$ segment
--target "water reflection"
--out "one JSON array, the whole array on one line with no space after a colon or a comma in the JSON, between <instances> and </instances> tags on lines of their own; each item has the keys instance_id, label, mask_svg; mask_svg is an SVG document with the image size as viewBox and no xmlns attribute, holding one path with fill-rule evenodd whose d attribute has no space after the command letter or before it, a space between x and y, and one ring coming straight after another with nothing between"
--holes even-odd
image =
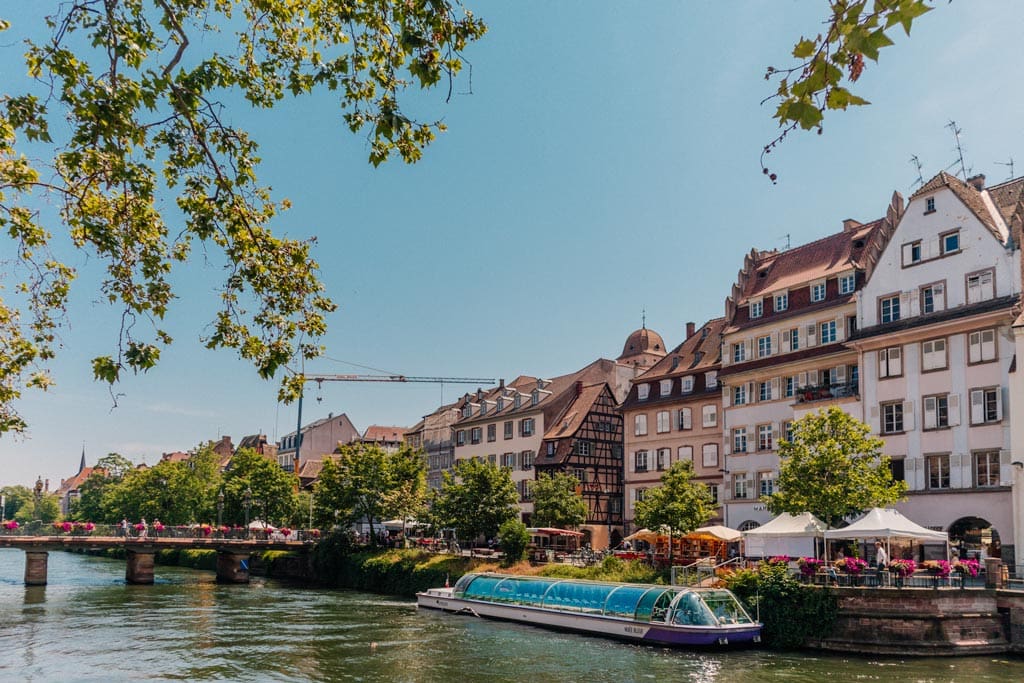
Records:
<instances>
[{"instance_id":1,"label":"water reflection","mask_svg":"<svg viewBox=\"0 0 1024 683\"><path fill-rule=\"evenodd\" d=\"M257 578L249 586L217 585L212 573L157 566L155 586L126 586L123 562L59 553L50 554L50 584L45 587L23 587L24 558L20 551L0 550L0 680L60 681L71 680L126 681L140 680L347 681L451 682L540 681L634 682L673 681L757 683L763 681L801 683L841 677L861 681L1003 681L1024 679L1024 664L1019 660L988 658L898 661L757 652L697 653L647 647L415 609L409 601L351 592L293 588Z\"/></svg>"}]
</instances>

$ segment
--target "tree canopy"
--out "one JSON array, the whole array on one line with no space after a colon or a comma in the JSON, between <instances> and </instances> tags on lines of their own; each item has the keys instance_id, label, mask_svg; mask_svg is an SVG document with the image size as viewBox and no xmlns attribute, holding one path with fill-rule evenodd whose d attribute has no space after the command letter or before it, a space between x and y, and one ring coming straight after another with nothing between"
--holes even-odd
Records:
<instances>
[{"instance_id":1,"label":"tree canopy","mask_svg":"<svg viewBox=\"0 0 1024 683\"><path fill-rule=\"evenodd\" d=\"M577 527L585 522L588 512L587 504L577 490L580 481L571 475L559 472L554 474L541 473L535 481L529 483L534 507L531 522L537 526L568 529Z\"/></svg>"},{"instance_id":2,"label":"tree canopy","mask_svg":"<svg viewBox=\"0 0 1024 683\"><path fill-rule=\"evenodd\" d=\"M777 492L763 498L773 514L811 512L832 527L848 516L855 515L874 507L891 505L904 497L907 490L906 482L893 480L888 457L881 454L884 441L870 436L870 427L834 406L827 410L808 414L792 423L792 441L781 441L779 445L780 468Z\"/></svg>"},{"instance_id":3,"label":"tree canopy","mask_svg":"<svg viewBox=\"0 0 1024 683\"><path fill-rule=\"evenodd\" d=\"M223 100L240 95L254 109L269 109L286 97L322 90L337 93L348 130L368 135L370 163L379 164L393 156L414 163L444 124L418 121L402 106L409 87L430 88L456 76L463 66L462 50L486 31L484 24L454 0L363 0L359 2L264 0L75 0L54 4L43 28L0 21L5 41L24 39L26 71L32 82L22 91L0 93L0 228L10 244L0 286L13 295L0 300L0 433L26 429L15 403L25 388L45 388L52 383L47 367L54 356L75 270L55 255L72 246L99 260L107 269L100 295L121 314L111 353L91 360L95 378L113 384L125 371L140 372L153 367L172 338L160 325L173 301L172 268L187 261L195 248L226 266L219 307L204 339L207 348L231 348L255 365L261 377L271 378L297 353L305 359L319 355L326 314L336 307L324 293L309 242L276 237L270 228L275 216L289 205L258 183L259 144L229 116ZM303 378L285 376L279 394L284 401L297 396ZM56 215L41 208L54 205Z\"/></svg>"},{"instance_id":4,"label":"tree canopy","mask_svg":"<svg viewBox=\"0 0 1024 683\"><path fill-rule=\"evenodd\" d=\"M503 523L518 516L518 493L508 470L495 465L472 458L456 461L453 473L445 472L441 488L434 492L431 513L437 526L448 528L454 528L459 539L470 541L479 537L493 538Z\"/></svg>"},{"instance_id":5,"label":"tree canopy","mask_svg":"<svg viewBox=\"0 0 1024 683\"><path fill-rule=\"evenodd\" d=\"M278 525L290 524L298 509L297 489L299 482L297 476L284 470L275 462L251 449L245 448L238 450L231 459L229 468L223 476L223 484L220 490L224 493L223 522L241 525L245 520L246 511L245 504L248 498L250 520L259 516L265 521Z\"/></svg>"},{"instance_id":6,"label":"tree canopy","mask_svg":"<svg viewBox=\"0 0 1024 683\"><path fill-rule=\"evenodd\" d=\"M654 530L667 528L669 536L669 557L672 552L672 536L684 535L706 523L713 516L714 506L710 491L706 485L693 481L694 472L692 462L680 460L674 463L660 478L661 485L648 489L643 499L636 502L634 520L637 525Z\"/></svg>"}]
</instances>

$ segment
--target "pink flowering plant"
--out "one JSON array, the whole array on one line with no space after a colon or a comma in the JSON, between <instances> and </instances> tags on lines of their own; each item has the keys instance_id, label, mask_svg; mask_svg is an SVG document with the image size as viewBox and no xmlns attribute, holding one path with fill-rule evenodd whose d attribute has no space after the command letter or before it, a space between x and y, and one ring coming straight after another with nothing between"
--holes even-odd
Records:
<instances>
[{"instance_id":1,"label":"pink flowering plant","mask_svg":"<svg viewBox=\"0 0 1024 683\"><path fill-rule=\"evenodd\" d=\"M158 532L162 532L165 528L165 525L159 522L155 522L153 526L153 529Z\"/></svg>"},{"instance_id":2,"label":"pink flowering plant","mask_svg":"<svg viewBox=\"0 0 1024 683\"><path fill-rule=\"evenodd\" d=\"M287 528L284 528L280 529L280 533L286 538L292 533L291 529L286 527Z\"/></svg>"},{"instance_id":3,"label":"pink flowering plant","mask_svg":"<svg viewBox=\"0 0 1024 683\"><path fill-rule=\"evenodd\" d=\"M74 529L74 525L69 521L65 521L61 522L54 522L53 525L54 529L59 533L64 532L70 532Z\"/></svg>"},{"instance_id":4,"label":"pink flowering plant","mask_svg":"<svg viewBox=\"0 0 1024 683\"><path fill-rule=\"evenodd\" d=\"M765 561L767 564L780 565L786 565L790 562L791 558L787 555L780 555L767 558Z\"/></svg>"},{"instance_id":5,"label":"pink flowering plant","mask_svg":"<svg viewBox=\"0 0 1024 683\"><path fill-rule=\"evenodd\" d=\"M213 530L210 524L202 524L199 528L203 536L210 536Z\"/></svg>"},{"instance_id":6,"label":"pink flowering plant","mask_svg":"<svg viewBox=\"0 0 1024 683\"><path fill-rule=\"evenodd\" d=\"M835 561L834 565L838 570L847 572L852 575L856 575L862 573L868 566L867 562L859 558L853 557L846 557Z\"/></svg>"},{"instance_id":7,"label":"pink flowering plant","mask_svg":"<svg viewBox=\"0 0 1024 683\"><path fill-rule=\"evenodd\" d=\"M823 560L811 557L802 557L797 560L798 566L802 575L806 577L814 576L817 572L824 564Z\"/></svg>"},{"instance_id":8,"label":"pink flowering plant","mask_svg":"<svg viewBox=\"0 0 1024 683\"><path fill-rule=\"evenodd\" d=\"M971 558L954 561L951 566L952 570L962 574L966 574L972 577L977 577L980 571L980 565L978 560Z\"/></svg>"},{"instance_id":9,"label":"pink flowering plant","mask_svg":"<svg viewBox=\"0 0 1024 683\"><path fill-rule=\"evenodd\" d=\"M889 570L900 577L907 577L913 574L916 569L916 564L914 560L910 559L897 559L889 562Z\"/></svg>"},{"instance_id":10,"label":"pink flowering plant","mask_svg":"<svg viewBox=\"0 0 1024 683\"><path fill-rule=\"evenodd\" d=\"M9 520L2 523L5 530L12 531L17 529L21 525L15 520Z\"/></svg>"},{"instance_id":11,"label":"pink flowering plant","mask_svg":"<svg viewBox=\"0 0 1024 683\"><path fill-rule=\"evenodd\" d=\"M927 560L922 563L921 567L929 572L933 575L939 577L947 577L951 571L951 566L949 562L945 560Z\"/></svg>"}]
</instances>

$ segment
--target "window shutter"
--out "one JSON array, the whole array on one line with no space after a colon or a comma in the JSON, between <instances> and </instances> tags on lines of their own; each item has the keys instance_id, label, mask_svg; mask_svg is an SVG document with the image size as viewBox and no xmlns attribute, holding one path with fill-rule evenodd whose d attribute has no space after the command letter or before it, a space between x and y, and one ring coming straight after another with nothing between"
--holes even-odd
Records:
<instances>
[{"instance_id":1,"label":"window shutter","mask_svg":"<svg viewBox=\"0 0 1024 683\"><path fill-rule=\"evenodd\" d=\"M873 434L880 434L879 413L880 413L878 405L873 405L870 409L869 425Z\"/></svg>"},{"instance_id":2,"label":"window shutter","mask_svg":"<svg viewBox=\"0 0 1024 683\"><path fill-rule=\"evenodd\" d=\"M781 397L780 386L780 378L776 377L771 379L771 399L777 399Z\"/></svg>"},{"instance_id":3,"label":"window shutter","mask_svg":"<svg viewBox=\"0 0 1024 683\"><path fill-rule=\"evenodd\" d=\"M725 434L723 446L724 446L723 450L724 454L728 456L732 454L732 439L731 432Z\"/></svg>"},{"instance_id":4,"label":"window shutter","mask_svg":"<svg viewBox=\"0 0 1024 683\"><path fill-rule=\"evenodd\" d=\"M840 316L835 319L836 333L836 340L842 342L845 338L845 316Z\"/></svg>"},{"instance_id":5,"label":"window shutter","mask_svg":"<svg viewBox=\"0 0 1024 683\"><path fill-rule=\"evenodd\" d=\"M692 429L692 413L690 408L685 408L680 410L682 428L688 430Z\"/></svg>"},{"instance_id":6,"label":"window shutter","mask_svg":"<svg viewBox=\"0 0 1024 683\"><path fill-rule=\"evenodd\" d=\"M780 349L782 353L786 353L791 350L790 343L790 331L784 331L781 336L781 345Z\"/></svg>"},{"instance_id":7,"label":"window shutter","mask_svg":"<svg viewBox=\"0 0 1024 683\"><path fill-rule=\"evenodd\" d=\"M1004 393L1008 389L1000 387L995 389L996 407L996 421L1002 420L1003 414L1003 407Z\"/></svg>"},{"instance_id":8,"label":"window shutter","mask_svg":"<svg viewBox=\"0 0 1024 683\"><path fill-rule=\"evenodd\" d=\"M902 249L903 265L908 265L913 262L913 258L912 251L913 245L909 243L902 245Z\"/></svg>"},{"instance_id":9,"label":"window shutter","mask_svg":"<svg viewBox=\"0 0 1024 683\"><path fill-rule=\"evenodd\" d=\"M846 365L840 365L835 368L836 384L846 384Z\"/></svg>"},{"instance_id":10,"label":"window shutter","mask_svg":"<svg viewBox=\"0 0 1024 683\"><path fill-rule=\"evenodd\" d=\"M950 394L948 397L948 422L950 426L956 426L960 424L960 409L959 394Z\"/></svg>"},{"instance_id":11,"label":"window shutter","mask_svg":"<svg viewBox=\"0 0 1024 683\"><path fill-rule=\"evenodd\" d=\"M901 291L899 296L900 314L900 319L907 318L911 312L910 306L911 296L911 291Z\"/></svg>"},{"instance_id":12,"label":"window shutter","mask_svg":"<svg viewBox=\"0 0 1024 683\"><path fill-rule=\"evenodd\" d=\"M932 287L933 297L933 307L935 311L945 310L944 284L937 284Z\"/></svg>"},{"instance_id":13,"label":"window shutter","mask_svg":"<svg viewBox=\"0 0 1024 683\"><path fill-rule=\"evenodd\" d=\"M631 473L635 473L635 454L631 457L626 457L628 470ZM635 497L635 489L632 492L634 499Z\"/></svg>"},{"instance_id":14,"label":"window shutter","mask_svg":"<svg viewBox=\"0 0 1024 683\"><path fill-rule=\"evenodd\" d=\"M893 347L888 350L889 354L889 376L897 376L902 374L902 351L901 347Z\"/></svg>"},{"instance_id":15,"label":"window shutter","mask_svg":"<svg viewBox=\"0 0 1024 683\"><path fill-rule=\"evenodd\" d=\"M748 404L755 402L755 382L748 382L746 391L747 399Z\"/></svg>"},{"instance_id":16,"label":"window shutter","mask_svg":"<svg viewBox=\"0 0 1024 683\"><path fill-rule=\"evenodd\" d=\"M771 426L772 427L771 431L773 444L777 449L779 439L780 431L780 426L778 422L773 422Z\"/></svg>"},{"instance_id":17,"label":"window shutter","mask_svg":"<svg viewBox=\"0 0 1024 683\"><path fill-rule=\"evenodd\" d=\"M937 426L936 411L936 397L926 397L923 401L923 409L924 413L923 418L923 429L933 429Z\"/></svg>"},{"instance_id":18,"label":"window shutter","mask_svg":"<svg viewBox=\"0 0 1024 683\"><path fill-rule=\"evenodd\" d=\"M808 376L807 372L801 372L798 376L797 384L797 388L802 388L808 385Z\"/></svg>"},{"instance_id":19,"label":"window shutter","mask_svg":"<svg viewBox=\"0 0 1024 683\"><path fill-rule=\"evenodd\" d=\"M970 393L970 424L978 424L984 421L984 390L972 390Z\"/></svg>"},{"instance_id":20,"label":"window shutter","mask_svg":"<svg viewBox=\"0 0 1024 683\"><path fill-rule=\"evenodd\" d=\"M810 324L806 326L806 344L808 347L812 347L816 345L817 335L817 329L815 324Z\"/></svg>"},{"instance_id":21,"label":"window shutter","mask_svg":"<svg viewBox=\"0 0 1024 683\"><path fill-rule=\"evenodd\" d=\"M723 385L722 392L722 402L723 408L728 408L731 404L731 387Z\"/></svg>"},{"instance_id":22,"label":"window shutter","mask_svg":"<svg viewBox=\"0 0 1024 683\"><path fill-rule=\"evenodd\" d=\"M994 359L996 357L995 348L995 334L994 330L986 330L981 332L981 356L980 360Z\"/></svg>"},{"instance_id":23,"label":"window shutter","mask_svg":"<svg viewBox=\"0 0 1024 683\"><path fill-rule=\"evenodd\" d=\"M744 356L745 360L750 360L753 358L754 342L753 338L749 338L744 341L745 350L745 354Z\"/></svg>"},{"instance_id":24,"label":"window shutter","mask_svg":"<svg viewBox=\"0 0 1024 683\"><path fill-rule=\"evenodd\" d=\"M937 237L933 239L922 240L922 259L931 259L936 257L939 253L939 238Z\"/></svg>"},{"instance_id":25,"label":"window shutter","mask_svg":"<svg viewBox=\"0 0 1024 683\"><path fill-rule=\"evenodd\" d=\"M903 427L904 431L911 431L915 429L915 425L913 409L914 405L912 401L904 401L902 405L903 415Z\"/></svg>"},{"instance_id":26,"label":"window shutter","mask_svg":"<svg viewBox=\"0 0 1024 683\"><path fill-rule=\"evenodd\" d=\"M776 331L774 331L770 334L771 352L773 355L780 352L779 337L779 333Z\"/></svg>"},{"instance_id":27,"label":"window shutter","mask_svg":"<svg viewBox=\"0 0 1024 683\"><path fill-rule=\"evenodd\" d=\"M969 345L969 362L975 363L981 360L981 332L973 332L968 335Z\"/></svg>"}]
</instances>

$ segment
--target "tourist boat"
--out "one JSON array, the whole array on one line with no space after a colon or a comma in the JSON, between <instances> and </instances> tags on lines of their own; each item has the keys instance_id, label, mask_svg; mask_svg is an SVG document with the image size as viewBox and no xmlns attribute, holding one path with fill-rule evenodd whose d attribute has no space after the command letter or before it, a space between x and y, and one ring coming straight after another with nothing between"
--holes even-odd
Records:
<instances>
[{"instance_id":1,"label":"tourist boat","mask_svg":"<svg viewBox=\"0 0 1024 683\"><path fill-rule=\"evenodd\" d=\"M461 577L454 587L433 588L417 594L417 605L421 607L609 637L642 643L686 647L742 646L760 642L761 624L752 619L732 593L724 589L603 582L481 573L470 573Z\"/></svg>"}]
</instances>

